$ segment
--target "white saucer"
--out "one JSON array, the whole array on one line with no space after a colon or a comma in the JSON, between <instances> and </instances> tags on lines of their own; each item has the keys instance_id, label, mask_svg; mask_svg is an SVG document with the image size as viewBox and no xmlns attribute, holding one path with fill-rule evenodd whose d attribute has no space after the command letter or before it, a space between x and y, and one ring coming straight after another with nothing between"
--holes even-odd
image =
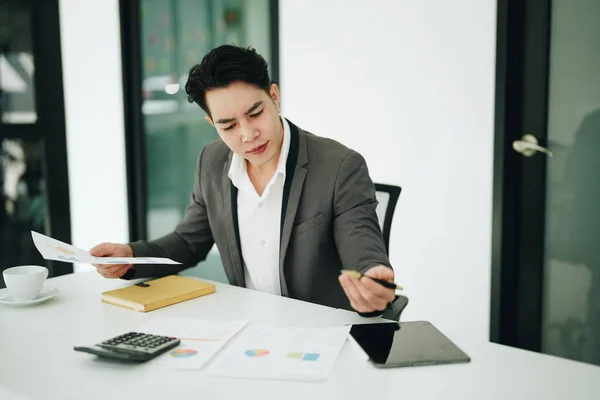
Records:
<instances>
[{"instance_id":1,"label":"white saucer","mask_svg":"<svg viewBox=\"0 0 600 400\"><path fill-rule=\"evenodd\" d=\"M30 300L21 301L17 301L8 293L8 289L0 289L0 304L3 304L15 306L26 306L40 303L45 301L57 295L60 291L56 288L44 288L40 293L36 299Z\"/></svg>"}]
</instances>

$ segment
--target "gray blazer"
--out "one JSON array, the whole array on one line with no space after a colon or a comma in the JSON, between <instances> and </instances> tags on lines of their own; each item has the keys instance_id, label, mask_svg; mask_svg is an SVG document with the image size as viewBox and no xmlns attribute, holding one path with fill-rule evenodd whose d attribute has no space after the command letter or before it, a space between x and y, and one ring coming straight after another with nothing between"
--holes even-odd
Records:
<instances>
[{"instance_id":1,"label":"gray blazer","mask_svg":"<svg viewBox=\"0 0 600 400\"><path fill-rule=\"evenodd\" d=\"M338 281L338 276L342 268L364 272L372 266L383 265L391 267L376 213L377 202L373 183L369 175L365 160L360 154L335 141L317 136L299 129L289 121L291 134L282 205L280 239L280 282L282 295L328 306L352 310L350 303ZM230 284L245 287L245 278L237 220L237 188L233 186L228 176L232 153L221 140L206 145L198 159L192 196L184 217L173 232L155 240L130 243L135 256L169 257L183 265L142 265L127 272L123 279L161 276L175 274L204 260L214 243L218 248Z\"/></svg>"}]
</instances>

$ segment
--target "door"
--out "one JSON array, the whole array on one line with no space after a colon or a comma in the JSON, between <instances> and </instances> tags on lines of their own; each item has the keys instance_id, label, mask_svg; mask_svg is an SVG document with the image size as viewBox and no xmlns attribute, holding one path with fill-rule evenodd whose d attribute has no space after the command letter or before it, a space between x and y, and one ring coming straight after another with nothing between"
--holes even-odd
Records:
<instances>
[{"instance_id":1,"label":"door","mask_svg":"<svg viewBox=\"0 0 600 400\"><path fill-rule=\"evenodd\" d=\"M600 365L600 23L600 2L593 0L509 0L499 2L498 11L497 89L494 176L494 205L492 279L491 341L583 362Z\"/></svg>"},{"instance_id":2,"label":"door","mask_svg":"<svg viewBox=\"0 0 600 400\"><path fill-rule=\"evenodd\" d=\"M50 277L72 272L72 264L47 261L43 259L33 244L31 234L32 230L55 237L66 242L70 242L70 215L66 152L62 73L60 45L58 0L39 1L29 0L5 0L0 3L0 288L4 287L1 271L15 265L34 264L48 267Z\"/></svg>"}]
</instances>

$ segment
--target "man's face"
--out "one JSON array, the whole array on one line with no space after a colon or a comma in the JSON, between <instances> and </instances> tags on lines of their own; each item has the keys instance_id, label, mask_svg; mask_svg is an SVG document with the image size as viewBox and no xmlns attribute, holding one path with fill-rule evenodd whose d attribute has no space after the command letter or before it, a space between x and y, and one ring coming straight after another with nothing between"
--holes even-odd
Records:
<instances>
[{"instance_id":1,"label":"man's face","mask_svg":"<svg viewBox=\"0 0 600 400\"><path fill-rule=\"evenodd\" d=\"M278 88L275 84L271 85L270 94L252 85L242 82L234 82L225 88L213 89L206 93L206 101L211 117L207 116L207 121L214 125L220 137L233 152L244 158L254 166L260 166L278 158L283 139L283 130L278 110L279 96Z\"/></svg>"}]
</instances>

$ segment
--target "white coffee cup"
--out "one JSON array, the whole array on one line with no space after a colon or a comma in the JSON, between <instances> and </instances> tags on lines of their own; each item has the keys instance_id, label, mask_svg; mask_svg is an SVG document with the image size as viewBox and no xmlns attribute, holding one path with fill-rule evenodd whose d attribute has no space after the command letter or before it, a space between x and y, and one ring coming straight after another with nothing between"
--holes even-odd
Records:
<instances>
[{"instance_id":1,"label":"white coffee cup","mask_svg":"<svg viewBox=\"0 0 600 400\"><path fill-rule=\"evenodd\" d=\"M43 287L43 283L48 276L48 270L46 267L31 265L26 265L9 268L3 271L4 280L9 293L15 300L22 301L33 300L37 298Z\"/></svg>"}]
</instances>

